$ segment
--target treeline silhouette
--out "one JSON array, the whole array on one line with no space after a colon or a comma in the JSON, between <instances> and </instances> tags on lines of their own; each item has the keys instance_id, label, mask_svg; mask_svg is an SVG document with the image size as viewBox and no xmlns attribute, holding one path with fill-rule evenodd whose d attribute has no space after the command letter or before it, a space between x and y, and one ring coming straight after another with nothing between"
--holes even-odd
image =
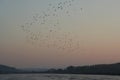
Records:
<instances>
[{"instance_id":1,"label":"treeline silhouette","mask_svg":"<svg viewBox=\"0 0 120 80\"><path fill-rule=\"evenodd\" d=\"M67 68L63 69L50 69L49 68L48 73L53 73L68 74L92 74L107 75L120 75L120 63L115 63L117 64L103 64L95 65L81 66L68 66Z\"/></svg>"},{"instance_id":2,"label":"treeline silhouette","mask_svg":"<svg viewBox=\"0 0 120 80\"><path fill-rule=\"evenodd\" d=\"M15 73L19 72L20 70L13 67L8 66L4 65L0 65L0 74L4 74Z\"/></svg>"},{"instance_id":3,"label":"treeline silhouette","mask_svg":"<svg viewBox=\"0 0 120 80\"><path fill-rule=\"evenodd\" d=\"M0 74L13 74L11 73L20 74L27 74L31 73L29 74L33 73L31 74L40 73L45 73L54 74L52 73L59 74L87 74L102 75L120 75L120 63L116 63L114 64L103 64L95 65L81 66L69 66L63 69L56 69L52 68L54 69L49 69L46 71L38 71L40 70L36 71L26 71L12 67L7 66L3 65L0 65Z\"/></svg>"}]
</instances>

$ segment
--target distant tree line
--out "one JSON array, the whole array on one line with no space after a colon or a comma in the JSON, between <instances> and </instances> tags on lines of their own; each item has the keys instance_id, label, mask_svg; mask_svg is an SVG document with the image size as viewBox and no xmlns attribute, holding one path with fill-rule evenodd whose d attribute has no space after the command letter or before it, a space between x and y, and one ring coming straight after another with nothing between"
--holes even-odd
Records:
<instances>
[{"instance_id":1,"label":"distant tree line","mask_svg":"<svg viewBox=\"0 0 120 80\"><path fill-rule=\"evenodd\" d=\"M92 74L96 75L94 74L105 75L120 75L120 63L115 63L117 64L103 64L95 65L81 66L69 66L64 69L53 69L55 68L51 69L50 69L46 71L41 71L43 72L39 71L26 71L14 68L15 67L4 66L6 65L0 65L0 74L8 74L15 73L19 74L26 73L26 74L33 73L31 74L35 73L39 74L37 73L48 73L53 74L51 73L62 74Z\"/></svg>"},{"instance_id":2,"label":"distant tree line","mask_svg":"<svg viewBox=\"0 0 120 80\"><path fill-rule=\"evenodd\" d=\"M67 68L63 69L50 69L46 72L50 73L54 73L65 74L99 74L103 75L101 74L105 75L103 74L112 75L120 75L120 63L115 63L117 64L106 64L96 65L82 66L68 66Z\"/></svg>"},{"instance_id":3,"label":"distant tree line","mask_svg":"<svg viewBox=\"0 0 120 80\"><path fill-rule=\"evenodd\" d=\"M0 74L6 74L13 73L17 73L19 70L13 67L6 66L4 65L0 65Z\"/></svg>"}]
</instances>

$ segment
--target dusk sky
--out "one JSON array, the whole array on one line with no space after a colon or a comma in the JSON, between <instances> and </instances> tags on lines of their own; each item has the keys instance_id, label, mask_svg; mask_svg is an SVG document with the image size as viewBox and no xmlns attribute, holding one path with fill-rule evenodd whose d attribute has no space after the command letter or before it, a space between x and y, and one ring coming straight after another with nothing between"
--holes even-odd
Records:
<instances>
[{"instance_id":1,"label":"dusk sky","mask_svg":"<svg viewBox=\"0 0 120 80\"><path fill-rule=\"evenodd\" d=\"M71 65L79 65L100 64L109 63L120 62L120 0L0 0L0 64L10 65L13 66L21 68L30 67L34 67L49 68L54 67L56 68L61 67L65 67Z\"/></svg>"}]
</instances>

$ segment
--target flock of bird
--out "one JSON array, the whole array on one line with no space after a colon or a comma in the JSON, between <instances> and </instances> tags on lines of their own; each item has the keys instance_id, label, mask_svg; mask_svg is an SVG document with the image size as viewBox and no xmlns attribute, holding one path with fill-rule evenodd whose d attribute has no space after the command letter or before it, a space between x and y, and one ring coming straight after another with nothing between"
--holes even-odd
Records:
<instances>
[{"instance_id":1,"label":"flock of bird","mask_svg":"<svg viewBox=\"0 0 120 80\"><path fill-rule=\"evenodd\" d=\"M64 14L64 15L69 16L70 16L70 7L72 7L72 3L76 0L64 0L59 2L54 5L50 3L49 5L48 3L48 7L46 11L44 11L40 14L36 14L32 16L32 21L30 22L28 22L20 26L22 30L26 33L26 37L27 41L33 44L33 45L36 44L40 47L52 48L56 48L63 51L71 51L69 52L75 51L80 49L80 44L79 40L77 40L74 36L72 32L66 32L62 30L62 28L65 29L59 25L63 23L61 23L59 18ZM82 8L81 9L82 11Z\"/></svg>"}]
</instances>

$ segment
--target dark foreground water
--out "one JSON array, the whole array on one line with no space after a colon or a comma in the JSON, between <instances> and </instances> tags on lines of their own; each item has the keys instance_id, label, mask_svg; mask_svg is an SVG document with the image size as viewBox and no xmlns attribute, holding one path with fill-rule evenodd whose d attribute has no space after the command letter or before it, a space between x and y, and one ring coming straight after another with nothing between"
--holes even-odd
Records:
<instances>
[{"instance_id":1,"label":"dark foreground water","mask_svg":"<svg viewBox=\"0 0 120 80\"><path fill-rule=\"evenodd\" d=\"M82 75L68 74L8 74L6 75L0 75L0 80L120 80L120 76L112 76L98 75Z\"/></svg>"}]
</instances>

